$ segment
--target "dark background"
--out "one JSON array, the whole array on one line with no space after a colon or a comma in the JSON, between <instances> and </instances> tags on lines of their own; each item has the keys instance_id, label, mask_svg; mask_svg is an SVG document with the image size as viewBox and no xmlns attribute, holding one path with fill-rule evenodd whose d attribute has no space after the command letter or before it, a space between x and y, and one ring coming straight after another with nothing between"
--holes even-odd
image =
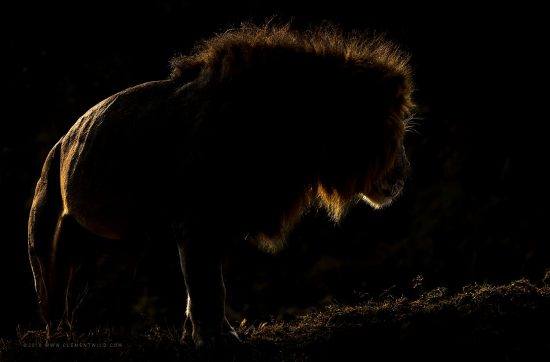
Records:
<instances>
[{"instance_id":1,"label":"dark background","mask_svg":"<svg viewBox=\"0 0 550 362\"><path fill-rule=\"evenodd\" d=\"M545 209L548 201L547 177L546 123L548 119L545 84L547 80L540 10L514 6L485 8L469 3L437 5L339 1L323 5L318 2L280 2L255 0L221 4L203 1L162 1L149 4L83 1L75 5L38 5L26 2L4 6L2 31L3 69L3 102L0 131L0 334L13 335L19 323L23 328L38 326L31 274L26 253L26 221L35 183L47 151L89 107L117 91L145 81L167 77L169 58L179 52L188 52L194 42L246 20L260 22L273 14L280 20L292 19L298 29L327 19L345 28L384 32L411 53L417 86L415 97L420 106L416 129L406 140L414 172L404 194L391 208L375 212L365 205L354 208L340 225L332 225L322 213L312 212L290 238L288 248L276 256L264 254L244 243L236 248L227 263L226 274L232 318L259 320L281 318L330 302L352 302L365 295L409 288L413 279L421 274L424 285L458 288L469 282L499 282L521 277L540 279L550 264L550 250ZM184 288L178 265L176 246L160 237L144 252L136 270L128 271L123 257L131 242L110 247L87 313L103 323L140 323L144 321L173 325L181 321L184 309Z\"/></svg>"}]
</instances>

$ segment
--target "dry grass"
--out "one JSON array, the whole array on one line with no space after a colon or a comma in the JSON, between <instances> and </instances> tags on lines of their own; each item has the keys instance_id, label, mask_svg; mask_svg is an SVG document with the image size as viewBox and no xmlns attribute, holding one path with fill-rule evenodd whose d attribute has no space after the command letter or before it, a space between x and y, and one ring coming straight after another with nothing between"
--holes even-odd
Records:
<instances>
[{"instance_id":1,"label":"dry grass","mask_svg":"<svg viewBox=\"0 0 550 362\"><path fill-rule=\"evenodd\" d=\"M487 361L542 360L550 354L550 337L548 330L550 319L550 283L537 285L526 280L520 280L504 285L471 285L456 293L449 293L443 287L413 295L404 296L386 293L379 298L369 298L357 305L332 305L321 310L298 317L293 320L265 322L252 325L242 322L239 331L245 342L233 351L225 351L223 355L226 360L250 361L393 360L412 358L431 361L483 360ZM1 340L1 361L39 360L44 361L89 361L98 359L123 361L142 360L169 361L202 359L191 346L179 344L177 329L153 327L139 331L118 331L112 328L99 328L84 334L59 335L52 339L50 346L46 346L44 333L35 331L19 332L18 340Z\"/></svg>"}]
</instances>

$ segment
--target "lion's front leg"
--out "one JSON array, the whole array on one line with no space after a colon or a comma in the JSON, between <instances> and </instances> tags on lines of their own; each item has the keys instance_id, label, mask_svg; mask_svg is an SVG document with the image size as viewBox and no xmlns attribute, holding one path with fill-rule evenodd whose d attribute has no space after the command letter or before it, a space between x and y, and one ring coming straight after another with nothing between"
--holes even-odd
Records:
<instances>
[{"instance_id":1,"label":"lion's front leg","mask_svg":"<svg viewBox=\"0 0 550 362\"><path fill-rule=\"evenodd\" d=\"M186 333L190 330L193 341L197 347L203 347L231 342L238 340L237 334L227 321L225 315L225 288L222 275L221 252L216 246L215 242L202 238L190 238L186 237L178 243L181 264L188 293L187 310Z\"/></svg>"}]
</instances>

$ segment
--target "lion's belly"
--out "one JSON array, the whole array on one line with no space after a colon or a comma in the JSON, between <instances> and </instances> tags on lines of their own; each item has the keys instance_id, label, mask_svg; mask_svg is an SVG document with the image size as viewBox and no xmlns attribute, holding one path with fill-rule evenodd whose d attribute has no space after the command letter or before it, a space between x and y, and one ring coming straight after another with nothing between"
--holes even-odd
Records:
<instances>
[{"instance_id":1,"label":"lion's belly","mask_svg":"<svg viewBox=\"0 0 550 362\"><path fill-rule=\"evenodd\" d=\"M98 235L110 238L121 238L127 235L133 218L132 214L137 213L134 193L132 189L132 178L127 172L129 160L124 160L121 154L112 154L106 156L105 152L92 146L76 145L83 148L83 153L68 155L62 159L61 177L62 193L65 212L73 216L85 227Z\"/></svg>"},{"instance_id":2,"label":"lion's belly","mask_svg":"<svg viewBox=\"0 0 550 362\"><path fill-rule=\"evenodd\" d=\"M110 238L122 238L145 229L159 214L167 214L178 194L168 198L165 194L168 185L163 185L162 179L168 176L155 177L155 165L125 150L113 147L107 147L95 150L93 146L88 152L84 152L81 156L69 158L63 162L62 179L63 198L66 212L72 215L85 227L98 235Z\"/></svg>"},{"instance_id":3,"label":"lion's belly","mask_svg":"<svg viewBox=\"0 0 550 362\"><path fill-rule=\"evenodd\" d=\"M165 213L169 205L166 197L163 196L162 178L175 178L160 174L156 160L162 157L166 152L165 146L155 145L155 133L158 127L150 126L142 116L147 110L138 109L132 110L128 105L127 95L120 101L118 94L99 103L80 118L64 137L61 144L61 189L65 212L75 217L79 223L90 231L104 237L116 239L144 231L156 215ZM164 170L173 174L173 170Z\"/></svg>"}]
</instances>

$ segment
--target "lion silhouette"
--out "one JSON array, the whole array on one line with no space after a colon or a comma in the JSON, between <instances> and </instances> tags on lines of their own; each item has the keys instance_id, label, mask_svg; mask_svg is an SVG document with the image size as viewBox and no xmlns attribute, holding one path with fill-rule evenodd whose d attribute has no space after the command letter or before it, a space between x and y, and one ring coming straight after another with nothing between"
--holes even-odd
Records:
<instances>
[{"instance_id":1,"label":"lion silhouette","mask_svg":"<svg viewBox=\"0 0 550 362\"><path fill-rule=\"evenodd\" d=\"M305 210L311 207L323 207L337 221L352 202L364 200L376 208L386 205L401 192L409 167L403 144L408 118L414 106L411 96L413 84L408 58L396 45L378 37L373 38L358 34L347 35L333 27L321 27L305 31L294 30L288 25L244 25L200 43L191 55L174 57L170 79L141 84L112 95L87 111L52 148L46 159L36 188L28 225L28 248L41 313L49 331L64 324L74 308L72 282L82 259L79 243L84 235L92 234L114 240L125 239L144 234L153 235L162 228L174 230L188 295L186 328L197 346L238 337L225 316L225 291L221 267L221 259L231 240L248 238L269 249L277 249Z\"/></svg>"}]
</instances>

